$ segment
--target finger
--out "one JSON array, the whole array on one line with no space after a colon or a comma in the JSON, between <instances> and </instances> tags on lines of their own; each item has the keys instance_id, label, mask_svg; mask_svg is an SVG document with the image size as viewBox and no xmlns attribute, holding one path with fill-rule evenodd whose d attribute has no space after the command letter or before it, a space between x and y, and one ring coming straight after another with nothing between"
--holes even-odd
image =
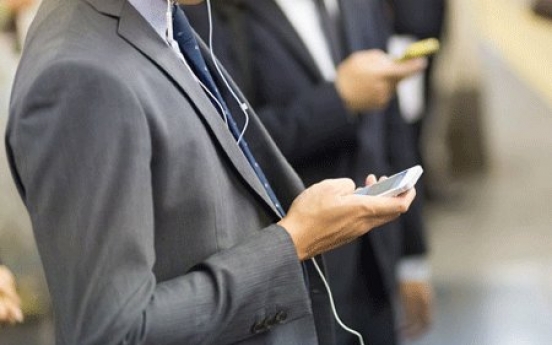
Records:
<instances>
[{"instance_id":1,"label":"finger","mask_svg":"<svg viewBox=\"0 0 552 345\"><path fill-rule=\"evenodd\" d=\"M404 78L408 77L422 71L426 68L428 63L427 58L417 58L409 60L402 62L396 62L390 66L389 70L387 75L391 78L399 81Z\"/></svg>"},{"instance_id":2,"label":"finger","mask_svg":"<svg viewBox=\"0 0 552 345\"><path fill-rule=\"evenodd\" d=\"M15 318L18 323L22 323L24 321L24 317L23 310L19 307L16 312Z\"/></svg>"},{"instance_id":3,"label":"finger","mask_svg":"<svg viewBox=\"0 0 552 345\"><path fill-rule=\"evenodd\" d=\"M379 62L379 64L388 64L391 59L387 53L380 49L369 49L365 50L362 50L354 52L351 55L365 63L376 64Z\"/></svg>"},{"instance_id":4,"label":"finger","mask_svg":"<svg viewBox=\"0 0 552 345\"><path fill-rule=\"evenodd\" d=\"M401 328L400 332L402 337L409 340L413 340L419 338L424 332L424 327L422 327L420 323L414 322L409 324L402 327Z\"/></svg>"},{"instance_id":5,"label":"finger","mask_svg":"<svg viewBox=\"0 0 552 345\"><path fill-rule=\"evenodd\" d=\"M403 335L409 339L414 339L418 337L423 333L426 328L425 324L421 318L418 308L412 305L409 314L411 314L407 318L407 322L404 326L402 330Z\"/></svg>"},{"instance_id":6,"label":"finger","mask_svg":"<svg viewBox=\"0 0 552 345\"><path fill-rule=\"evenodd\" d=\"M431 324L428 319L428 314L425 312L427 311L422 300L416 302L416 306L411 310L410 321L407 328L406 326L403 333L411 339L420 337L423 334L427 332Z\"/></svg>"},{"instance_id":7,"label":"finger","mask_svg":"<svg viewBox=\"0 0 552 345\"><path fill-rule=\"evenodd\" d=\"M10 320L12 323L13 324L18 323L22 323L24 320L24 316L21 308L19 307L15 307L15 306L10 309Z\"/></svg>"},{"instance_id":8,"label":"finger","mask_svg":"<svg viewBox=\"0 0 552 345\"><path fill-rule=\"evenodd\" d=\"M18 294L14 283L12 282L0 288L0 295L17 302L18 303L20 303L20 298Z\"/></svg>"},{"instance_id":9,"label":"finger","mask_svg":"<svg viewBox=\"0 0 552 345\"><path fill-rule=\"evenodd\" d=\"M381 197L376 196L372 197L366 198L363 200L372 212L368 216L372 217L376 216L384 219L392 220L408 210L409 204L407 199L391 197Z\"/></svg>"},{"instance_id":10,"label":"finger","mask_svg":"<svg viewBox=\"0 0 552 345\"><path fill-rule=\"evenodd\" d=\"M6 294L11 296L16 295L15 280L15 279L11 271L4 266L0 266L0 294Z\"/></svg>"},{"instance_id":11,"label":"finger","mask_svg":"<svg viewBox=\"0 0 552 345\"><path fill-rule=\"evenodd\" d=\"M348 195L354 192L356 186L353 180L348 178L340 178L338 179L332 179L323 181L322 183L329 185L329 188L333 189L335 193L336 193L340 195Z\"/></svg>"},{"instance_id":12,"label":"finger","mask_svg":"<svg viewBox=\"0 0 552 345\"><path fill-rule=\"evenodd\" d=\"M5 267L7 266L0 265L0 289L2 289L4 287L9 285L13 280L13 276L11 272Z\"/></svg>"},{"instance_id":13,"label":"finger","mask_svg":"<svg viewBox=\"0 0 552 345\"><path fill-rule=\"evenodd\" d=\"M22 322L23 320L23 314L19 304L16 303L10 300L5 300L4 303L6 320L10 323L13 324L17 322Z\"/></svg>"},{"instance_id":14,"label":"finger","mask_svg":"<svg viewBox=\"0 0 552 345\"><path fill-rule=\"evenodd\" d=\"M404 319L400 327L400 332L402 337L408 339L412 339L415 335L417 332L418 326L414 316L412 316L412 312L405 309L406 313L406 314Z\"/></svg>"},{"instance_id":15,"label":"finger","mask_svg":"<svg viewBox=\"0 0 552 345\"><path fill-rule=\"evenodd\" d=\"M8 311L7 307L4 302L4 300L1 296L0 299L0 323L3 323L8 321L7 316L8 318Z\"/></svg>"},{"instance_id":16,"label":"finger","mask_svg":"<svg viewBox=\"0 0 552 345\"><path fill-rule=\"evenodd\" d=\"M426 289L421 293L419 311L419 315L420 319L424 326L424 328L429 328L433 321L433 304L432 299L431 290Z\"/></svg>"},{"instance_id":17,"label":"finger","mask_svg":"<svg viewBox=\"0 0 552 345\"><path fill-rule=\"evenodd\" d=\"M398 199L405 203L405 204L410 205L413 201L415 198L417 194L416 188L414 187L398 195L395 199Z\"/></svg>"},{"instance_id":18,"label":"finger","mask_svg":"<svg viewBox=\"0 0 552 345\"><path fill-rule=\"evenodd\" d=\"M365 181L365 185L368 186L369 186L377 182L377 179L375 175L373 174L369 174L366 179Z\"/></svg>"},{"instance_id":19,"label":"finger","mask_svg":"<svg viewBox=\"0 0 552 345\"><path fill-rule=\"evenodd\" d=\"M409 208L416 196L416 192L415 188L411 188L411 189L395 197L381 198L382 199L389 202L389 211L391 214L394 213L402 214L408 211Z\"/></svg>"}]
</instances>

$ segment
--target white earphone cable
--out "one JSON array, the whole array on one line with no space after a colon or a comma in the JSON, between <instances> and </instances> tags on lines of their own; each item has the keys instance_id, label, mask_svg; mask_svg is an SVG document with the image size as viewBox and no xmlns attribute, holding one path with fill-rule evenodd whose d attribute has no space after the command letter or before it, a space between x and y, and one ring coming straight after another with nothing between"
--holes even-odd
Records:
<instances>
[{"instance_id":1,"label":"white earphone cable","mask_svg":"<svg viewBox=\"0 0 552 345\"><path fill-rule=\"evenodd\" d=\"M249 122L249 115L247 111L249 108L246 102L240 100L238 96L230 85L223 73L217 61L216 57L214 53L213 42L213 26L211 2L212 1L206 0L207 4L208 17L209 27L209 37L208 42L211 58L217 71L224 83L226 87L229 91L236 102L237 102L245 117L245 123L243 128L237 140L238 144L239 144L243 137L248 126Z\"/></svg>"},{"instance_id":2,"label":"white earphone cable","mask_svg":"<svg viewBox=\"0 0 552 345\"><path fill-rule=\"evenodd\" d=\"M356 336L357 336L360 345L365 345L363 337L359 332L345 325L339 316L336 309L334 300L332 292L330 287L323 273L316 260L313 257L311 260L313 263L317 272L321 279L325 287L329 297L331 309L333 314L336 321L342 329Z\"/></svg>"},{"instance_id":3,"label":"white earphone cable","mask_svg":"<svg viewBox=\"0 0 552 345\"><path fill-rule=\"evenodd\" d=\"M171 0L167 0L167 6L166 17L167 29L166 38L168 42L172 45L173 40L174 42L173 33L173 29L172 12L172 8L173 4Z\"/></svg>"}]
</instances>

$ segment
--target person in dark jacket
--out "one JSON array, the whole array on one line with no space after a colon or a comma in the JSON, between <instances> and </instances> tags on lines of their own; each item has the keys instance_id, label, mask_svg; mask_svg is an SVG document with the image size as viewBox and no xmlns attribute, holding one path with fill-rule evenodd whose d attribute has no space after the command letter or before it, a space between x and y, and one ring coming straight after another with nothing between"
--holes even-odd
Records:
<instances>
[{"instance_id":1,"label":"person in dark jacket","mask_svg":"<svg viewBox=\"0 0 552 345\"><path fill-rule=\"evenodd\" d=\"M242 88L277 144L308 186L323 177L348 176L360 184L366 171L376 171L387 176L417 163L410 127L402 120L395 95L395 86L402 79L424 70L427 61L421 59L398 63L385 53L387 39L393 31L388 20L389 11L382 0L317 1L273 0L240 0L236 1L212 1L214 16L214 52ZM415 335L427 329L431 319L431 288L425 256L427 251L420 203L418 200L401 221L385 225L385 230L373 232L352 243L326 254L328 272L338 311L345 323L362 334L370 345L395 345L398 341L396 303L399 290L405 304L416 308L408 308L408 334ZM209 31L206 8L186 8L190 21L202 37L208 40ZM356 336L338 329L338 344L357 344ZM331 22L334 29L324 27Z\"/></svg>"}]
</instances>

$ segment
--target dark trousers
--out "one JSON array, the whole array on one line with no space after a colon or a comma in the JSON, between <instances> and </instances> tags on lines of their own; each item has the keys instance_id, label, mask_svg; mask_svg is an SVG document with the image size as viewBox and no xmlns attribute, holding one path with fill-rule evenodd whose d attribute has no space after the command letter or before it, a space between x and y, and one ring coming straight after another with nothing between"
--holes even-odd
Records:
<instances>
[{"instance_id":1,"label":"dark trousers","mask_svg":"<svg viewBox=\"0 0 552 345\"><path fill-rule=\"evenodd\" d=\"M329 282L333 292L336 308L341 319L346 325L362 334L366 345L394 345L398 344L396 332L395 316L389 292L384 291L381 278L372 252L369 247L362 245L358 240L326 254L326 265ZM336 336L338 345L359 345L358 338L344 330L336 324Z\"/></svg>"}]
</instances>

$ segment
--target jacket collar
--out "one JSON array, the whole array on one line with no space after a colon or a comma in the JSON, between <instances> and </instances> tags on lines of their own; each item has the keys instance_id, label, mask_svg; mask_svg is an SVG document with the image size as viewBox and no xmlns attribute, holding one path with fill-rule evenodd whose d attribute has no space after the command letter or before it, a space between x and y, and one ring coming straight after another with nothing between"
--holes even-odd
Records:
<instances>
[{"instance_id":1,"label":"jacket collar","mask_svg":"<svg viewBox=\"0 0 552 345\"><path fill-rule=\"evenodd\" d=\"M105 14L112 16L119 16L123 7L127 1L124 0L84 0L89 3L98 11Z\"/></svg>"},{"instance_id":2,"label":"jacket collar","mask_svg":"<svg viewBox=\"0 0 552 345\"><path fill-rule=\"evenodd\" d=\"M381 9L376 6L382 6L379 1L369 0L338 0L340 4L340 10L342 18L343 28L346 40L345 44L347 51L353 51L366 49L366 42L372 42L372 48L385 48L384 41L383 43L378 39L380 30L384 30L385 21L374 17L376 13L381 13ZM306 47L283 12L274 0L240 0L256 17L271 28L282 42L289 47L289 50L304 67L310 73L317 78L322 78L322 77L315 64Z\"/></svg>"},{"instance_id":3,"label":"jacket collar","mask_svg":"<svg viewBox=\"0 0 552 345\"><path fill-rule=\"evenodd\" d=\"M274 0L243 0L244 3L250 11L256 15L262 22L271 27L273 32L275 32L279 40L285 45L289 47L289 50L310 74L317 79L323 78L308 50L302 40L293 27L284 13Z\"/></svg>"}]
</instances>

